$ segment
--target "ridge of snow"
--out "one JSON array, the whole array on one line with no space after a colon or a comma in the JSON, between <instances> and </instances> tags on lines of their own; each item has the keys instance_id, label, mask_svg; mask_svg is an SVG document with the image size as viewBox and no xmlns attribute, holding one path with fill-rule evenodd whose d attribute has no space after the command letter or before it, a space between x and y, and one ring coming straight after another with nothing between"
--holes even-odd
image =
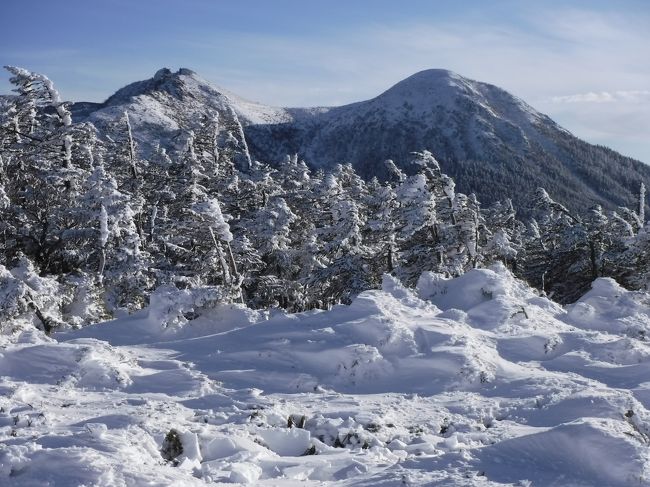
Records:
<instances>
[{"instance_id":1,"label":"ridge of snow","mask_svg":"<svg viewBox=\"0 0 650 487\"><path fill-rule=\"evenodd\" d=\"M174 93L173 83L180 83L197 98L209 103L210 98L221 99L228 102L246 124L262 125L284 123L317 117L331 112L348 111L367 106L377 109L377 105L385 105L386 110L392 106L398 107L407 101L426 107L432 102L444 106L451 106L458 95L471 99L496 118L518 115L516 109L527 115L529 123L539 122L545 117L521 100L494 86L471 80L446 69L430 69L419 72L399 82L373 99L336 107L317 107L291 108L275 107L247 100L228 90L215 86L187 68L181 68L175 73L167 68L161 68L151 79L132 83L119 90L105 101L106 106L124 104L137 97L149 95L153 92L162 90ZM496 90L503 103L497 103L492 95Z\"/></svg>"},{"instance_id":2,"label":"ridge of snow","mask_svg":"<svg viewBox=\"0 0 650 487\"><path fill-rule=\"evenodd\" d=\"M124 105L136 99L141 101L143 97L155 96L155 92L165 92L175 97L181 97L184 93L189 95L189 99L194 99L207 105L215 107L232 106L240 117L248 123L262 124L267 123L277 123L290 120L285 108L272 107L247 100L231 92L210 83L188 68L181 68L175 73L168 68L161 68L151 79L132 83L119 90L105 101L106 106ZM158 107L158 111L164 111L164 107ZM194 107L197 111L200 107ZM189 103L191 109L193 104Z\"/></svg>"}]
</instances>

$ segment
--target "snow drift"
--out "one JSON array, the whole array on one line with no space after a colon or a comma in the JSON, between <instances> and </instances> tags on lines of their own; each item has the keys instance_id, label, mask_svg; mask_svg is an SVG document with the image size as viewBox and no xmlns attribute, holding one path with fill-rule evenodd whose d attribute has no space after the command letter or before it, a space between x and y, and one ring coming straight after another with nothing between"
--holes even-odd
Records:
<instances>
[{"instance_id":1,"label":"snow drift","mask_svg":"<svg viewBox=\"0 0 650 487\"><path fill-rule=\"evenodd\" d=\"M163 328L155 307L125 318L48 338L33 330L18 332L0 348L0 480L9 485L203 485L207 482L264 485L477 485L608 485L617 486L646 485L650 480L649 434L650 377L650 296L624 290L610 279L599 279L580 301L565 309L534 292L499 265L451 279L424 273L414 293L387 275L381 290L363 292L351 305L291 315L283 312L257 312L233 305L218 307L192 321Z\"/></svg>"}]
</instances>

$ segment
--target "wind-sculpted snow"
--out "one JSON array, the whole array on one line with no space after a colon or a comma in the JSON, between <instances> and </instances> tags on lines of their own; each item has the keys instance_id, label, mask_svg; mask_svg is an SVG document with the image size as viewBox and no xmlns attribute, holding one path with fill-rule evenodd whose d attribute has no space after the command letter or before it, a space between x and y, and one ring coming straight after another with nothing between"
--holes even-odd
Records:
<instances>
[{"instance_id":1,"label":"wind-sculpted snow","mask_svg":"<svg viewBox=\"0 0 650 487\"><path fill-rule=\"evenodd\" d=\"M291 315L278 311L256 311L226 305L191 321L163 328L160 309L151 308L130 317L48 337L28 328L5 342L0 353L0 485L199 485L229 483L260 485L351 485L368 486L429 485L630 486L650 483L650 396L649 295L622 289L612 280L600 278L580 301L564 309L513 278L506 269L498 265L450 280L431 274L422 275L415 293L388 276L381 290L363 292L351 305ZM180 453L169 446L172 437L183 447Z\"/></svg>"}]
</instances>

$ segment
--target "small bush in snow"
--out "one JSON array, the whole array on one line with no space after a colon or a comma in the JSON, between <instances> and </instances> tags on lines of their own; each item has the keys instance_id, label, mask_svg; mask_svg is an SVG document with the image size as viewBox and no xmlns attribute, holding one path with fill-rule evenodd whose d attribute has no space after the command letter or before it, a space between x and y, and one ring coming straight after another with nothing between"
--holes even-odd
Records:
<instances>
[{"instance_id":1,"label":"small bush in snow","mask_svg":"<svg viewBox=\"0 0 650 487\"><path fill-rule=\"evenodd\" d=\"M178 457L183 454L183 448L179 432L175 429L171 429L167 434L164 439L161 450L161 455L166 461L173 462L175 465Z\"/></svg>"}]
</instances>

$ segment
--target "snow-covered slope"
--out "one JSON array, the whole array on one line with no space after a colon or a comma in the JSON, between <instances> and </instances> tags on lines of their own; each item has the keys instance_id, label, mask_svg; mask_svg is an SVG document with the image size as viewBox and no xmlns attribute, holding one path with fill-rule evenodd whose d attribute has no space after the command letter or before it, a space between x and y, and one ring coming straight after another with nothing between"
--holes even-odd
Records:
<instances>
[{"instance_id":1,"label":"snow-covered slope","mask_svg":"<svg viewBox=\"0 0 650 487\"><path fill-rule=\"evenodd\" d=\"M364 177L387 177L383 161L390 158L409 172L410 152L425 149L432 151L441 163L444 171L454 178L460 190L467 194L475 192L484 205L509 196L521 210L536 187L545 187L554 197L573 209L582 209L597 203L606 207L631 205L640 180L650 180L650 167L604 148L585 143L518 98L495 86L471 80L446 70L433 69L416 73L371 100L321 111L309 120L301 119L290 123L251 125L246 130L250 148L255 155L278 160L286 153L297 152L313 165L322 166L345 162L351 162Z\"/></svg>"},{"instance_id":2,"label":"snow-covered slope","mask_svg":"<svg viewBox=\"0 0 650 487\"><path fill-rule=\"evenodd\" d=\"M418 297L387 276L382 290L362 293L351 305L293 315L254 311L234 306L222 307L181 327L161 328L160 320L166 309L153 307L137 315L48 338L31 329L4 339L0 353L0 484L17 486L64 485L203 485L207 482L261 485L307 485L412 486L435 485L630 486L650 483L650 346L645 338L650 328L650 295L625 291L609 279L598 279L589 293L567 310L537 295L499 266L446 281L428 273L419 280ZM181 443L183 451L174 462L166 462L159 452L172 428L166 451Z\"/></svg>"},{"instance_id":3,"label":"snow-covered slope","mask_svg":"<svg viewBox=\"0 0 650 487\"><path fill-rule=\"evenodd\" d=\"M137 140L145 153L155 145L160 144L171 149L182 150L184 139L180 137L182 131L194 128L203 121L211 119L215 114L219 115L223 124L233 123L233 110L244 124L264 124L285 122L291 119L285 109L270 107L245 100L227 91L212 85L190 70L183 68L173 74L168 68L162 68L149 80L135 82L119 90L102 104L79 103L73 106L73 114L77 120L89 120L101 129L106 129L107 124L120 118L127 110Z\"/></svg>"},{"instance_id":4,"label":"snow-covered slope","mask_svg":"<svg viewBox=\"0 0 650 487\"><path fill-rule=\"evenodd\" d=\"M440 140L445 140L449 145L444 154L436 151L439 157L461 159L486 157L487 143L501 144L506 151L519 151L542 139L535 127L542 124L555 125L552 121L518 99L490 85L473 81L447 70L433 69L418 73L402 81L372 100L321 111L312 123L299 123L299 128L309 133L310 143L300 142L306 159L320 165L331 164L326 155L330 155L334 141L338 141L341 153L334 156L339 162L350 161L371 166L366 171L379 165L379 157L387 155L404 164L412 147L399 147L408 141L394 139L394 131L399 128L410 134L412 144L420 141L438 145ZM367 149L359 142L361 137L368 140L372 147ZM270 142L268 151L273 153L274 143ZM347 132L351 132L348 137L340 139Z\"/></svg>"},{"instance_id":5,"label":"snow-covered slope","mask_svg":"<svg viewBox=\"0 0 650 487\"><path fill-rule=\"evenodd\" d=\"M370 100L334 108L276 108L248 101L209 83L187 68L174 72L163 68L151 79L134 83L118 91L103 104L76 103L73 111L77 120L90 119L102 128L107 121L114 120L127 110L143 151L159 143L173 149L182 147L181 131L195 127L203 119L218 113L226 124L236 114L244 129L248 145L254 157L265 162L275 163L296 152L314 167L330 167L338 163L351 162L364 177L387 177L383 161L389 158L408 171L411 152L426 149L432 151L447 173L455 179L461 192L475 192L484 204L509 196L521 208L530 192L541 186L572 209L582 209L596 203L611 207L632 205L641 179L650 185L650 167L609 150L583 142L516 97L495 86L471 80L446 70L432 69L417 73Z\"/></svg>"}]
</instances>

